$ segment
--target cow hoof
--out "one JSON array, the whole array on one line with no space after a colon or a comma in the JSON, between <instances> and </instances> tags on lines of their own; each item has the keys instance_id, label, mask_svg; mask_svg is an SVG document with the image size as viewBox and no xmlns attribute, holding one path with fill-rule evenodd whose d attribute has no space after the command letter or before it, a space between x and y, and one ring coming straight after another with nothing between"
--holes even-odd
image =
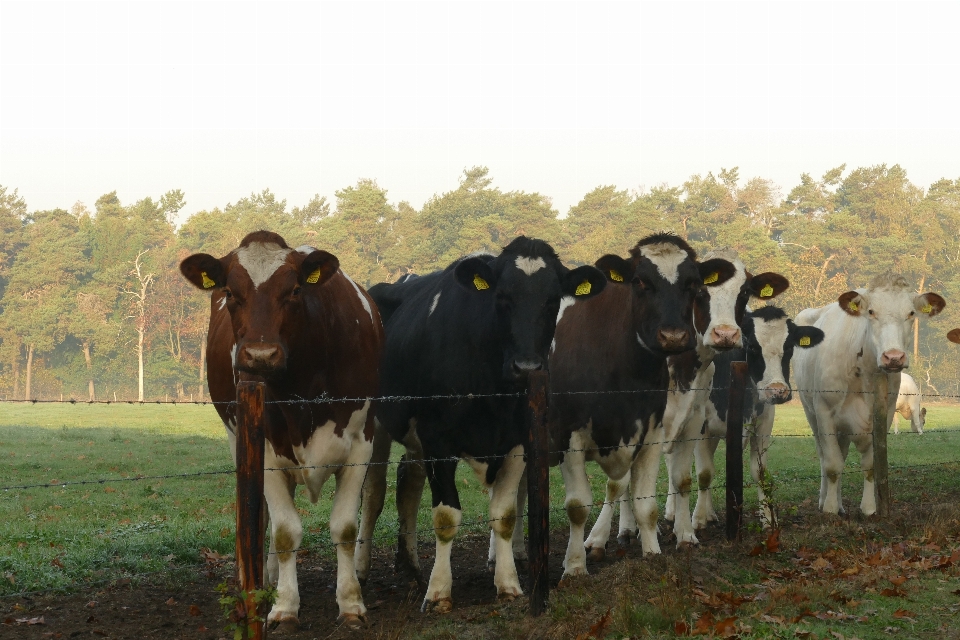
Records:
<instances>
[{"instance_id":1,"label":"cow hoof","mask_svg":"<svg viewBox=\"0 0 960 640\"><path fill-rule=\"evenodd\" d=\"M514 601L518 597L522 595L522 592L518 589L513 589L509 591L505 591L498 593L498 601L501 603L508 603Z\"/></svg>"},{"instance_id":2,"label":"cow hoof","mask_svg":"<svg viewBox=\"0 0 960 640\"><path fill-rule=\"evenodd\" d=\"M682 540L678 542L677 547L678 550L691 550L699 545L699 541L695 539L693 540Z\"/></svg>"},{"instance_id":3,"label":"cow hoof","mask_svg":"<svg viewBox=\"0 0 960 640\"><path fill-rule=\"evenodd\" d=\"M496 564L495 560L488 560L487 563L487 568L489 573L493 573L495 572Z\"/></svg>"},{"instance_id":4,"label":"cow hoof","mask_svg":"<svg viewBox=\"0 0 960 640\"><path fill-rule=\"evenodd\" d=\"M281 633L296 633L299 629L299 621L296 615L288 613L282 613L275 616L269 616L267 626L269 630Z\"/></svg>"},{"instance_id":5,"label":"cow hoof","mask_svg":"<svg viewBox=\"0 0 960 640\"><path fill-rule=\"evenodd\" d=\"M599 562L604 560L605 556L605 548L600 546L595 547L587 549L587 559L592 562Z\"/></svg>"},{"instance_id":6,"label":"cow hoof","mask_svg":"<svg viewBox=\"0 0 960 640\"><path fill-rule=\"evenodd\" d=\"M342 613L337 620L337 625L351 631L361 630L365 624L365 616L349 613Z\"/></svg>"},{"instance_id":7,"label":"cow hoof","mask_svg":"<svg viewBox=\"0 0 960 640\"><path fill-rule=\"evenodd\" d=\"M634 537L631 533L625 532L619 534L617 538L618 545L622 547L626 547L630 546Z\"/></svg>"},{"instance_id":8,"label":"cow hoof","mask_svg":"<svg viewBox=\"0 0 960 640\"><path fill-rule=\"evenodd\" d=\"M447 597L432 601L425 598L421 610L422 613L431 613L442 614L449 613L453 608L452 599Z\"/></svg>"}]
</instances>

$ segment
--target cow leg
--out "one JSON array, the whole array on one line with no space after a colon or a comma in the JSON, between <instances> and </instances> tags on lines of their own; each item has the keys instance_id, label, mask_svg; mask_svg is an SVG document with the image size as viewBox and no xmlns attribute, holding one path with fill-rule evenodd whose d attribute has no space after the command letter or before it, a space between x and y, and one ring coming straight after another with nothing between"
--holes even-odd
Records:
<instances>
[{"instance_id":1,"label":"cow leg","mask_svg":"<svg viewBox=\"0 0 960 640\"><path fill-rule=\"evenodd\" d=\"M626 485L624 479L616 480L608 478L605 489L605 498L599 514L585 542L585 548L588 558L592 561L601 561L605 556L605 548L610 536L614 506L623 494L623 490Z\"/></svg>"},{"instance_id":2,"label":"cow leg","mask_svg":"<svg viewBox=\"0 0 960 640\"><path fill-rule=\"evenodd\" d=\"M874 454L873 449L872 434L868 434L855 437L854 442L861 456L861 466L863 470L864 478L864 485L860 508L864 516L870 516L876 513L877 508L876 503L874 469Z\"/></svg>"},{"instance_id":3,"label":"cow leg","mask_svg":"<svg viewBox=\"0 0 960 640\"><path fill-rule=\"evenodd\" d=\"M279 579L279 557L276 552L276 538L271 533L265 565L265 571L266 577L265 584L276 586ZM262 514L261 523L264 533L271 522L268 509L264 509ZM289 481L289 487L290 499L294 500L296 484Z\"/></svg>"},{"instance_id":4,"label":"cow leg","mask_svg":"<svg viewBox=\"0 0 960 640\"><path fill-rule=\"evenodd\" d=\"M692 523L690 509L690 495L692 487L692 476L691 471L695 446L699 440L694 440L699 430L690 428L690 424L697 422L692 420L688 422L681 434L680 440L674 443L673 449L667 456L667 465L670 488L670 494L667 498L667 508L673 507L673 528L677 541L677 548L699 544Z\"/></svg>"},{"instance_id":5,"label":"cow leg","mask_svg":"<svg viewBox=\"0 0 960 640\"><path fill-rule=\"evenodd\" d=\"M579 432L575 432L571 435L568 449L560 465L565 487L565 507L570 524L570 535L563 565L564 569L563 578L568 576L587 575L586 554L584 546L584 527L592 506L592 493L585 467L584 442Z\"/></svg>"},{"instance_id":6,"label":"cow leg","mask_svg":"<svg viewBox=\"0 0 960 640\"><path fill-rule=\"evenodd\" d=\"M821 462L821 485L820 508L824 513L839 514L842 507L842 502L840 496L842 474L844 466L844 458L838 437L834 432L819 434ZM833 422L824 420L825 430L837 429Z\"/></svg>"},{"instance_id":7,"label":"cow leg","mask_svg":"<svg viewBox=\"0 0 960 640\"><path fill-rule=\"evenodd\" d=\"M452 544L462 519L462 513L455 481L457 460L426 461L424 462L431 487L433 506L433 523L436 540L436 548L435 561L422 607L422 612L431 609L439 613L445 613L452 610L452 575L451 558Z\"/></svg>"},{"instance_id":8,"label":"cow leg","mask_svg":"<svg viewBox=\"0 0 960 640\"><path fill-rule=\"evenodd\" d=\"M356 565L357 577L361 585L365 584L369 574L371 562L372 540L376 524L382 512L385 499L387 469L392 440L389 433L380 425L379 421L375 421L375 433L373 443L373 451L363 484L362 506Z\"/></svg>"},{"instance_id":9,"label":"cow leg","mask_svg":"<svg viewBox=\"0 0 960 640\"><path fill-rule=\"evenodd\" d=\"M698 483L698 496L692 519L692 525L695 530L705 529L709 521L717 521L718 517L714 509L712 499L712 484L716 474L714 459L715 453L719 443L719 438L705 437L696 441L694 452Z\"/></svg>"},{"instance_id":10,"label":"cow leg","mask_svg":"<svg viewBox=\"0 0 960 640\"><path fill-rule=\"evenodd\" d=\"M639 528L642 550L645 555L661 553L657 535L658 506L656 492L656 484L659 468L663 428L656 429L651 423L643 443L632 464L630 494L633 498L632 507Z\"/></svg>"},{"instance_id":11,"label":"cow leg","mask_svg":"<svg viewBox=\"0 0 960 640\"><path fill-rule=\"evenodd\" d=\"M776 517L770 497L765 494L763 487L768 471L766 461L771 439L775 413L775 406L766 404L762 413L758 416L755 431L750 436L751 474L758 488L758 500L760 511L761 523L764 528L776 527L777 523Z\"/></svg>"},{"instance_id":12,"label":"cow leg","mask_svg":"<svg viewBox=\"0 0 960 640\"><path fill-rule=\"evenodd\" d=\"M893 431L895 435L899 435L899 426L900 418L899 413L895 412L893 418Z\"/></svg>"},{"instance_id":13,"label":"cow leg","mask_svg":"<svg viewBox=\"0 0 960 640\"><path fill-rule=\"evenodd\" d=\"M411 580L416 580L422 589L425 585L419 562L417 530L417 520L426 478L423 449L415 429L415 424L410 429L402 442L406 448L406 453L397 470L397 493L396 498L398 514L398 544L395 560L395 571Z\"/></svg>"},{"instance_id":14,"label":"cow leg","mask_svg":"<svg viewBox=\"0 0 960 640\"><path fill-rule=\"evenodd\" d=\"M517 518L512 538L514 560L526 561L528 556L524 538L523 519L522 515ZM518 488L516 503L516 514L523 514L526 505L527 493L527 469L525 464ZM494 572L496 564L496 533L492 527L491 530L488 551L488 570ZM491 487L491 503L493 489Z\"/></svg>"},{"instance_id":15,"label":"cow leg","mask_svg":"<svg viewBox=\"0 0 960 640\"><path fill-rule=\"evenodd\" d=\"M267 618L269 628L280 627L290 630L296 629L299 625L298 614L300 601L296 571L296 551L302 542L302 524L296 509L291 489L292 479L284 471L266 471L264 479L264 493L267 503L272 528L270 548L271 554L277 558L277 597ZM268 457L267 466L277 468L276 460Z\"/></svg>"},{"instance_id":16,"label":"cow leg","mask_svg":"<svg viewBox=\"0 0 960 640\"><path fill-rule=\"evenodd\" d=\"M330 520L331 536L337 550L337 588L336 593L339 610L339 621L353 626L363 620L366 612L355 567L355 551L357 536L357 515L367 467L364 463L370 459L372 444L360 440L353 443L346 465L338 469L335 475L336 485Z\"/></svg>"},{"instance_id":17,"label":"cow leg","mask_svg":"<svg viewBox=\"0 0 960 640\"><path fill-rule=\"evenodd\" d=\"M632 506L632 499L629 494L630 480L631 474L628 472L622 482L623 488L619 502L619 515L618 544L622 547L628 546L639 534L637 524Z\"/></svg>"},{"instance_id":18,"label":"cow leg","mask_svg":"<svg viewBox=\"0 0 960 640\"><path fill-rule=\"evenodd\" d=\"M523 445L517 445L508 454L493 483L491 494L490 511L491 529L496 534L495 545L496 563L494 581L497 588L498 598L502 601L509 601L522 594L517 574L513 553L513 536L518 521L517 502L518 487L526 465L523 456Z\"/></svg>"}]
</instances>

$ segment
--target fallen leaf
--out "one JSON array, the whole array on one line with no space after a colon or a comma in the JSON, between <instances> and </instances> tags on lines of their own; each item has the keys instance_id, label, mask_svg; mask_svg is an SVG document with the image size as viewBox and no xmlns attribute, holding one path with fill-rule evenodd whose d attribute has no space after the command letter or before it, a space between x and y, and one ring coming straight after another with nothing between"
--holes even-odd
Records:
<instances>
[{"instance_id":1,"label":"fallen leaf","mask_svg":"<svg viewBox=\"0 0 960 640\"><path fill-rule=\"evenodd\" d=\"M780 547L780 529L773 529L770 533L764 544L768 553L775 553L779 551Z\"/></svg>"},{"instance_id":2,"label":"fallen leaf","mask_svg":"<svg viewBox=\"0 0 960 640\"><path fill-rule=\"evenodd\" d=\"M90 623L95 623L100 621L93 615L91 615L87 618L86 622L89 624Z\"/></svg>"},{"instance_id":3,"label":"fallen leaf","mask_svg":"<svg viewBox=\"0 0 960 640\"><path fill-rule=\"evenodd\" d=\"M903 609L897 609L892 616L895 618L904 618L912 620L916 618L917 614L911 611Z\"/></svg>"},{"instance_id":4,"label":"fallen leaf","mask_svg":"<svg viewBox=\"0 0 960 640\"><path fill-rule=\"evenodd\" d=\"M116 492L116 489L108 486L103 490L107 493L112 493Z\"/></svg>"},{"instance_id":5,"label":"fallen leaf","mask_svg":"<svg viewBox=\"0 0 960 640\"><path fill-rule=\"evenodd\" d=\"M176 604L175 600L172 596L166 601L165 605L166 604L169 606L175 605Z\"/></svg>"},{"instance_id":6,"label":"fallen leaf","mask_svg":"<svg viewBox=\"0 0 960 640\"><path fill-rule=\"evenodd\" d=\"M887 597L901 597L907 595L903 591L897 588L886 588L880 591L880 595Z\"/></svg>"},{"instance_id":7,"label":"fallen leaf","mask_svg":"<svg viewBox=\"0 0 960 640\"><path fill-rule=\"evenodd\" d=\"M94 608L98 604L97 601L89 601L86 605L87 608Z\"/></svg>"},{"instance_id":8,"label":"fallen leaf","mask_svg":"<svg viewBox=\"0 0 960 640\"><path fill-rule=\"evenodd\" d=\"M821 571L831 566L830 562L821 556L814 561L810 566L816 571Z\"/></svg>"},{"instance_id":9,"label":"fallen leaf","mask_svg":"<svg viewBox=\"0 0 960 640\"><path fill-rule=\"evenodd\" d=\"M797 629L794 633L795 636L799 638L808 638L811 636L811 632L809 631Z\"/></svg>"},{"instance_id":10,"label":"fallen leaf","mask_svg":"<svg viewBox=\"0 0 960 640\"><path fill-rule=\"evenodd\" d=\"M684 636L690 634L690 627L686 622L681 620L674 623L674 630L676 635L680 636Z\"/></svg>"},{"instance_id":11,"label":"fallen leaf","mask_svg":"<svg viewBox=\"0 0 960 640\"><path fill-rule=\"evenodd\" d=\"M712 630L714 623L712 612L707 611L698 619L691 635L708 635Z\"/></svg>"},{"instance_id":12,"label":"fallen leaf","mask_svg":"<svg viewBox=\"0 0 960 640\"><path fill-rule=\"evenodd\" d=\"M860 567L852 567L844 570L841 573L842 576L847 577L858 575L860 572Z\"/></svg>"},{"instance_id":13,"label":"fallen leaf","mask_svg":"<svg viewBox=\"0 0 960 640\"><path fill-rule=\"evenodd\" d=\"M905 583L908 577L902 576L903 575L888 579L894 586L898 587Z\"/></svg>"},{"instance_id":14,"label":"fallen leaf","mask_svg":"<svg viewBox=\"0 0 960 640\"><path fill-rule=\"evenodd\" d=\"M759 544L753 547L749 553L750 556L755 556L760 555L764 552L765 548L763 544Z\"/></svg>"},{"instance_id":15,"label":"fallen leaf","mask_svg":"<svg viewBox=\"0 0 960 640\"><path fill-rule=\"evenodd\" d=\"M840 633L835 631L831 631L830 633L831 635L839 640L846 640L844 636Z\"/></svg>"},{"instance_id":16,"label":"fallen leaf","mask_svg":"<svg viewBox=\"0 0 960 640\"><path fill-rule=\"evenodd\" d=\"M591 626L588 633L590 637L599 638L603 637L603 633L605 629L609 624L611 620L611 608L608 607L607 611Z\"/></svg>"},{"instance_id":17,"label":"fallen leaf","mask_svg":"<svg viewBox=\"0 0 960 640\"><path fill-rule=\"evenodd\" d=\"M198 632L207 632L208 630L208 628L201 624L198 628Z\"/></svg>"},{"instance_id":18,"label":"fallen leaf","mask_svg":"<svg viewBox=\"0 0 960 640\"><path fill-rule=\"evenodd\" d=\"M59 558L60 557L54 557L50 562L51 565L61 569L65 568L62 562Z\"/></svg>"},{"instance_id":19,"label":"fallen leaf","mask_svg":"<svg viewBox=\"0 0 960 640\"><path fill-rule=\"evenodd\" d=\"M736 617L729 617L717 622L714 626L713 630L716 635L723 638L729 638L737 635L736 622Z\"/></svg>"},{"instance_id":20,"label":"fallen leaf","mask_svg":"<svg viewBox=\"0 0 960 640\"><path fill-rule=\"evenodd\" d=\"M40 625L45 625L45 621L43 616L38 617L30 618L19 618L15 620L15 623L19 625L22 624L29 626Z\"/></svg>"},{"instance_id":21,"label":"fallen leaf","mask_svg":"<svg viewBox=\"0 0 960 640\"><path fill-rule=\"evenodd\" d=\"M191 616L197 617L201 615L201 611L199 607L196 605L190 605L189 612Z\"/></svg>"}]
</instances>

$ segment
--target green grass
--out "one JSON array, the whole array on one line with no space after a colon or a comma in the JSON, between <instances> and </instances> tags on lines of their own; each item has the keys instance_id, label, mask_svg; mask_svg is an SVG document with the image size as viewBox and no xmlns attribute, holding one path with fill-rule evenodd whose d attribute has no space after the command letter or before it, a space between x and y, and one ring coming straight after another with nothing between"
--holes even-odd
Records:
<instances>
[{"instance_id":1,"label":"green grass","mask_svg":"<svg viewBox=\"0 0 960 640\"><path fill-rule=\"evenodd\" d=\"M227 471L232 467L224 430L212 407L127 405L34 405L0 404L0 486L91 480L94 484L7 490L0 494L0 595L27 591L74 587L84 583L196 565L201 548L208 547L220 553L233 553L235 487L232 473L163 479L119 480L141 476ZM893 471L890 482L896 499L918 501L934 499L942 490L957 486L956 474L960 457L960 406L930 406L925 435L890 435L890 466L956 463L948 467L926 469L923 485L913 482L914 470ZM768 462L777 486L776 500L785 512L809 499L816 500L819 470L812 440L798 404L780 407L774 434L792 436L774 439ZM464 512L464 535L487 536L487 501L474 474L461 464L457 476ZM322 554L330 554L328 526L333 482L329 483L318 505L312 505L298 492L298 505L304 518L305 545ZM387 505L375 534L379 546L395 545L396 513L393 497L395 470L389 470ZM567 527L559 470L551 469L552 527ZM848 510L858 506L863 477L856 472L844 475L844 497ZM420 515L421 540L431 544L430 496L426 490ZM593 462L588 470L597 500L602 499L605 476ZM723 485L723 445L717 454L720 475L716 484ZM746 507L755 508L755 492L747 488ZM717 506L723 505L723 491L717 488L714 499ZM658 492L666 493L665 476L662 472ZM393 461L399 460L400 447L394 446ZM855 464L860 457L853 451L849 460Z\"/></svg>"}]
</instances>

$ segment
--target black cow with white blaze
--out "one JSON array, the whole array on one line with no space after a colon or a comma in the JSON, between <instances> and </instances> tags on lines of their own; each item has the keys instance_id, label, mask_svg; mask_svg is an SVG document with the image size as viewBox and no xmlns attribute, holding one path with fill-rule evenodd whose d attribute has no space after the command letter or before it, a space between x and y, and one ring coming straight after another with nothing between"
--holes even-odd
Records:
<instances>
[{"instance_id":1,"label":"black cow with white blaze","mask_svg":"<svg viewBox=\"0 0 960 640\"><path fill-rule=\"evenodd\" d=\"M746 314L742 325L744 348L719 354L714 361L716 367L704 430L708 437L697 442L695 457L698 475L699 493L692 523L696 529L705 528L707 521L718 519L712 504L711 484L715 476L714 455L720 440L726 436L726 417L729 404L730 362L746 360L748 369L747 392L745 396L744 416L746 425L744 432L744 447L749 439L752 477L757 484L761 518L764 526L774 525L774 515L762 489L761 472L766 470L766 455L770 445L775 415L775 406L789 401L792 397L790 386L790 364L795 348L808 349L822 343L824 332L815 327L796 325L779 307L765 306Z\"/></svg>"},{"instance_id":2,"label":"black cow with white blaze","mask_svg":"<svg viewBox=\"0 0 960 640\"><path fill-rule=\"evenodd\" d=\"M406 445L406 462L398 471L398 508L401 537L397 557L397 569L419 575L415 528L424 475L430 482L436 538L436 558L423 605L444 612L452 607L451 545L462 519L455 474L458 459L465 459L490 491L490 516L496 559L494 582L501 600L521 595L511 544L516 530L521 531L522 492L517 492L525 469L524 448L528 436L525 416L527 400L524 392L529 372L545 368L562 299L584 300L603 292L607 278L591 265L568 270L546 242L520 236L497 255L472 255L457 261L444 270L394 284L378 284L369 291L381 310L387 338L381 374L381 392L386 396L462 395L458 398L387 401L380 404L373 458L364 489L358 574L362 580L369 574L370 538L384 501L386 462L391 438Z\"/></svg>"}]
</instances>

